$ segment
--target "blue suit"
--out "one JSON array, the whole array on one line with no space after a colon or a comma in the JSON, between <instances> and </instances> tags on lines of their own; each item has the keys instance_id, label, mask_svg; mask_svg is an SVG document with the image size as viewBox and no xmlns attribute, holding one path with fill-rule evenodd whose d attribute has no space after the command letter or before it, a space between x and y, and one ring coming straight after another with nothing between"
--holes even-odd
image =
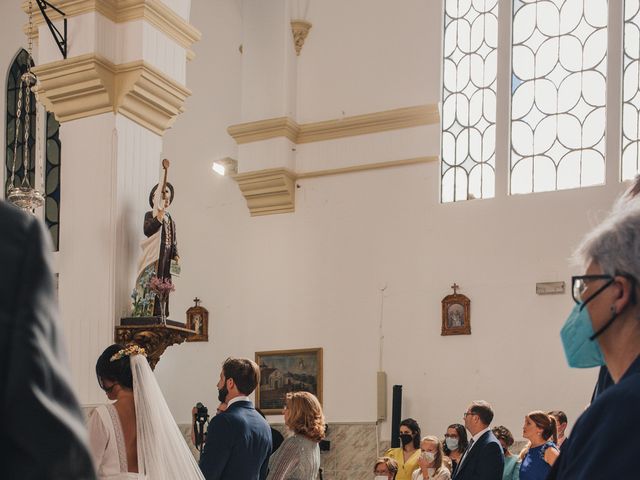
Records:
<instances>
[{"instance_id":1,"label":"blue suit","mask_svg":"<svg viewBox=\"0 0 640 480\"><path fill-rule=\"evenodd\" d=\"M0 200L0 332L0 453L1 477L8 479L33 480L94 480L95 476L82 414L71 381L58 317L55 282L50 267L49 253L51 248L49 235L37 219Z\"/></svg>"},{"instance_id":2,"label":"blue suit","mask_svg":"<svg viewBox=\"0 0 640 480\"><path fill-rule=\"evenodd\" d=\"M200 467L207 480L264 480L267 474L268 459L272 446L271 428L266 421L255 409L251 401L238 401L231 404L226 411L213 417L208 427L206 443L200 461Z\"/></svg>"},{"instance_id":3,"label":"blue suit","mask_svg":"<svg viewBox=\"0 0 640 480\"><path fill-rule=\"evenodd\" d=\"M638 478L638 446L637 435L640 430L640 356L630 366L618 383L608 388L598 396L588 409L580 416L573 429L571 435L564 443L559 457L549 475L548 479L589 479L589 480Z\"/></svg>"},{"instance_id":4,"label":"blue suit","mask_svg":"<svg viewBox=\"0 0 640 480\"><path fill-rule=\"evenodd\" d=\"M504 456L502 448L499 442L495 436L491 431L487 431L477 440L471 449L467 451L458 466L455 474L452 480L502 480L504 467Z\"/></svg>"}]
</instances>

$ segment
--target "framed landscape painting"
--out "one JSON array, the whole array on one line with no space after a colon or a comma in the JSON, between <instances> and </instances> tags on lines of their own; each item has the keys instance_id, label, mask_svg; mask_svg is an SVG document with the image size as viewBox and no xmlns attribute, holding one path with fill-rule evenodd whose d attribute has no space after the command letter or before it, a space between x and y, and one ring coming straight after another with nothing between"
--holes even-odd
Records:
<instances>
[{"instance_id":1,"label":"framed landscape painting","mask_svg":"<svg viewBox=\"0 0 640 480\"><path fill-rule=\"evenodd\" d=\"M307 391L314 394L322 405L322 348L305 349L257 352L254 359L260 368L261 375L260 384L256 390L256 406L266 414L282 414L285 402L286 393L298 391Z\"/></svg>"}]
</instances>

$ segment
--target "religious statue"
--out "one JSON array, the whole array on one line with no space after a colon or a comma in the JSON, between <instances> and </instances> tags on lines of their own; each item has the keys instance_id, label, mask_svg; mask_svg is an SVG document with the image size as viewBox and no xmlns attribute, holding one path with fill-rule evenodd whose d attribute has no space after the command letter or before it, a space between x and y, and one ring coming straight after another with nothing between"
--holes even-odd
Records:
<instances>
[{"instance_id":1,"label":"religious statue","mask_svg":"<svg viewBox=\"0 0 640 480\"><path fill-rule=\"evenodd\" d=\"M164 178L162 185L158 184L153 187L149 196L149 203L152 210L145 213L143 229L146 238L141 242L142 256L139 262L136 285L132 294L133 306L133 316L161 316L164 320L169 314L168 290L164 295L158 294L158 285L164 289L168 285L172 288L171 281L173 272L179 269L179 258L177 246L175 222L167 210L174 198L174 186L166 181L169 160L163 160Z\"/></svg>"}]
</instances>

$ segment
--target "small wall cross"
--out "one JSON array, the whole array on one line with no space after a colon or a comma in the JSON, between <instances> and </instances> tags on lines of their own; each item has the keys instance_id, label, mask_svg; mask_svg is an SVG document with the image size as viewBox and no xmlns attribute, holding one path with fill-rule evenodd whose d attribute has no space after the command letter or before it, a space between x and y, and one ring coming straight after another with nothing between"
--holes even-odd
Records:
<instances>
[{"instance_id":1,"label":"small wall cross","mask_svg":"<svg viewBox=\"0 0 640 480\"><path fill-rule=\"evenodd\" d=\"M454 281L454 284L449 288L452 288L454 291L454 295L458 294L457 293L457 290L460 289L459 285L457 285Z\"/></svg>"},{"instance_id":2,"label":"small wall cross","mask_svg":"<svg viewBox=\"0 0 640 480\"><path fill-rule=\"evenodd\" d=\"M196 307L198 307L198 304L202 301L197 297L196 296L193 300L194 302Z\"/></svg>"}]
</instances>

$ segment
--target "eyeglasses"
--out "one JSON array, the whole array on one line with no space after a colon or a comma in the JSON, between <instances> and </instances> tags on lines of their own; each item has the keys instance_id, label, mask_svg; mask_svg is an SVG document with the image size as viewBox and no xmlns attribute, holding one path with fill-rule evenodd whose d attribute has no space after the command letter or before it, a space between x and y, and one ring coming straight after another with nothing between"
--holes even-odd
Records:
<instances>
[{"instance_id":1,"label":"eyeglasses","mask_svg":"<svg viewBox=\"0 0 640 480\"><path fill-rule=\"evenodd\" d=\"M467 418L465 417L472 415L478 415L472 412L466 412L463 414L463 418Z\"/></svg>"},{"instance_id":2,"label":"eyeglasses","mask_svg":"<svg viewBox=\"0 0 640 480\"><path fill-rule=\"evenodd\" d=\"M606 274L602 274L598 275L592 275L572 276L572 297L577 304L582 303L586 303L600 293L614 282L614 277ZM591 295L588 299L584 299L583 296L590 282L595 280L608 280L602 286Z\"/></svg>"},{"instance_id":3,"label":"eyeglasses","mask_svg":"<svg viewBox=\"0 0 640 480\"><path fill-rule=\"evenodd\" d=\"M456 434L445 434L444 437L447 438L458 438L460 437Z\"/></svg>"}]
</instances>

